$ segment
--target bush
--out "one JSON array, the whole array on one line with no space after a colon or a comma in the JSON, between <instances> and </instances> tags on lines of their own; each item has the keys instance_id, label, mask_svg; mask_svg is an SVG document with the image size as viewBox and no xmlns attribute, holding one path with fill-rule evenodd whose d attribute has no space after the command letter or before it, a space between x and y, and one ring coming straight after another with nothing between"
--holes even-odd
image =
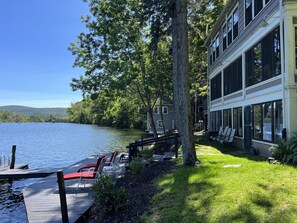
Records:
<instances>
[{"instance_id":1,"label":"bush","mask_svg":"<svg viewBox=\"0 0 297 223\"><path fill-rule=\"evenodd\" d=\"M95 193L94 194L94 199L96 203L101 205L102 207L106 209L107 212L111 212L116 211L125 204L126 200L127 200L127 196L126 192L123 187L117 187L113 181L112 180L110 176L106 175L102 175L96 183L94 184L93 189Z\"/></svg>"},{"instance_id":2,"label":"bush","mask_svg":"<svg viewBox=\"0 0 297 223\"><path fill-rule=\"evenodd\" d=\"M277 159L281 160L284 163L290 163L297 164L297 133L296 135L290 138L286 141L281 141L279 142L277 147L272 146L268 149L273 153L273 156Z\"/></svg>"},{"instance_id":3,"label":"bush","mask_svg":"<svg viewBox=\"0 0 297 223\"><path fill-rule=\"evenodd\" d=\"M142 159L138 157L134 158L130 163L129 166L133 174L139 176L141 174L145 167L145 165Z\"/></svg>"},{"instance_id":4,"label":"bush","mask_svg":"<svg viewBox=\"0 0 297 223\"><path fill-rule=\"evenodd\" d=\"M153 150L148 148L146 148L142 151L142 155L143 159L148 160L146 161L151 161L153 154Z\"/></svg>"},{"instance_id":5,"label":"bush","mask_svg":"<svg viewBox=\"0 0 297 223\"><path fill-rule=\"evenodd\" d=\"M295 133L295 136L291 137L287 142L288 155L285 157L285 161L288 162L292 162L293 164L297 164L297 136Z\"/></svg>"}]
</instances>

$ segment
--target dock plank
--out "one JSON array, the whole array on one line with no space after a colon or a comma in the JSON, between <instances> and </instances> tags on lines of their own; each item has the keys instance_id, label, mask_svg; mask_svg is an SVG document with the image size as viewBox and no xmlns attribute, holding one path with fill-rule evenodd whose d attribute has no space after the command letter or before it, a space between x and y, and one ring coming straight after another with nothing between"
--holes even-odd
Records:
<instances>
[{"instance_id":1,"label":"dock plank","mask_svg":"<svg viewBox=\"0 0 297 223\"><path fill-rule=\"evenodd\" d=\"M57 222L62 222L62 218L60 205L60 201L56 174L53 174L29 186L23 190L23 194L24 198L28 221L30 223L45 223L49 222L53 223ZM93 193L90 187L92 185L88 184L85 187L79 188L76 192L75 187L67 187L66 192L67 207L68 211L69 222L74 222L78 219L90 208L93 203ZM85 164L92 163L96 162L97 157L92 156L77 163L69 167L64 169L64 174L76 172L78 168Z\"/></svg>"}]
</instances>

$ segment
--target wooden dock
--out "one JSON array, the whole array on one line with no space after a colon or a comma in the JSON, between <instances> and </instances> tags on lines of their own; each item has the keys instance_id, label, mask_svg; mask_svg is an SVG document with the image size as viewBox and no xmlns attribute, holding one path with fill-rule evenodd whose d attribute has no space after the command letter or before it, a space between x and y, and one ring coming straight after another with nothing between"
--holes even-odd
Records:
<instances>
[{"instance_id":1,"label":"wooden dock","mask_svg":"<svg viewBox=\"0 0 297 223\"><path fill-rule=\"evenodd\" d=\"M62 221L59 192L57 181L57 174L51 174L51 175L29 186L23 190L23 194L24 198L28 221L30 223L61 223ZM77 191L75 185L71 185L66 188L66 195L68 214L69 222L75 222L90 208L93 203L93 199L92 192L90 184L85 187L79 187ZM64 169L64 174L75 172L84 164L92 163L96 163L96 157L92 156L77 163L69 167Z\"/></svg>"},{"instance_id":2,"label":"wooden dock","mask_svg":"<svg viewBox=\"0 0 297 223\"><path fill-rule=\"evenodd\" d=\"M5 167L0 168L0 179L14 179L33 178L41 178L46 177L56 172L56 169L31 169L21 168L17 168L18 166L17 167L16 165L16 169L3 168ZM24 167L22 166L21 166L19 167Z\"/></svg>"}]
</instances>

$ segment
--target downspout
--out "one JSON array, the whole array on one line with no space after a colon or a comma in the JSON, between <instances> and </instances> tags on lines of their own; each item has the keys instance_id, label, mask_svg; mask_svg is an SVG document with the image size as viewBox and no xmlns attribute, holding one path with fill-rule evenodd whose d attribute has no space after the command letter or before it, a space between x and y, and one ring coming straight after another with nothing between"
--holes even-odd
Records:
<instances>
[{"instance_id":1,"label":"downspout","mask_svg":"<svg viewBox=\"0 0 297 223\"><path fill-rule=\"evenodd\" d=\"M284 0L279 0L280 19L280 38L281 56L281 66L282 84L282 95L283 107L282 111L283 115L283 130L287 128L287 123L286 114L285 109L286 111L285 94L285 71L284 46L284 33L283 28L284 30L283 18L283 14L282 9L283 11L282 2Z\"/></svg>"}]
</instances>

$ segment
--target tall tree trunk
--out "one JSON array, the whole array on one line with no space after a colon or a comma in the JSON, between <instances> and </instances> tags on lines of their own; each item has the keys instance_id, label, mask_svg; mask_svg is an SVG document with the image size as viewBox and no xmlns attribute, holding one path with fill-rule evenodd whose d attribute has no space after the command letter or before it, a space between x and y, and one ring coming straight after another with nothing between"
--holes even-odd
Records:
<instances>
[{"instance_id":1,"label":"tall tree trunk","mask_svg":"<svg viewBox=\"0 0 297 223\"><path fill-rule=\"evenodd\" d=\"M152 107L148 107L148 111L150 124L151 129L153 132L154 138L157 138L158 136L155 123L154 120L154 114L153 109Z\"/></svg>"},{"instance_id":2,"label":"tall tree trunk","mask_svg":"<svg viewBox=\"0 0 297 223\"><path fill-rule=\"evenodd\" d=\"M187 0L174 0L173 17L172 23L173 55L173 78L174 96L175 118L178 132L180 133L182 145L183 157L183 161L184 165L189 166L194 166L197 160L193 137L193 126L191 110L190 103L189 84L189 80L188 72L189 68L188 47L187 13Z\"/></svg>"}]
</instances>

